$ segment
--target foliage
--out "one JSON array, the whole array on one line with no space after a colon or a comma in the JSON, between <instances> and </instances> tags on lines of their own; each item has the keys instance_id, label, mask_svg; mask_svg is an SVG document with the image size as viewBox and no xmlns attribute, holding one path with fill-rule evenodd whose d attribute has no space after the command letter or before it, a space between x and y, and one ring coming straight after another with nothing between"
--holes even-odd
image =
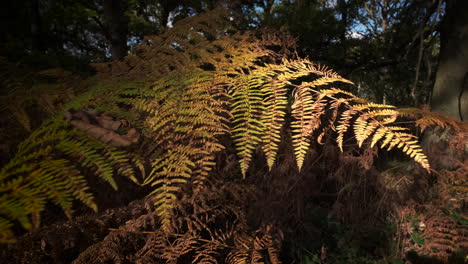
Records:
<instances>
[{"instance_id":1,"label":"foliage","mask_svg":"<svg viewBox=\"0 0 468 264\"><path fill-rule=\"evenodd\" d=\"M15 119L24 130L30 132L33 128L32 123L33 119L45 119L37 115L31 117L31 108L36 107L35 112L42 113L50 116L58 113L62 108L63 104L75 96L75 94L85 89L85 85L81 78L69 72L59 68L53 68L37 72L22 65L11 63L4 57L0 57L1 78L0 85L3 94L0 98L1 112L6 115L13 115ZM47 92L42 91L46 88Z\"/></svg>"},{"instance_id":2,"label":"foliage","mask_svg":"<svg viewBox=\"0 0 468 264\"><path fill-rule=\"evenodd\" d=\"M399 242L411 259L413 254L416 259L419 253L423 258L438 260L442 263L463 263L463 260L460 261L460 250L461 252L461 260L466 247L467 242L466 229L466 223L462 222L458 223L448 215L442 212L442 210L431 204L423 206L412 206L405 208L401 211L401 216L405 218L400 221L401 227L399 231L402 238Z\"/></svg>"},{"instance_id":3,"label":"foliage","mask_svg":"<svg viewBox=\"0 0 468 264\"><path fill-rule=\"evenodd\" d=\"M240 171L244 178L253 174L249 169L259 149L264 153L269 170L277 169L281 143L291 145L298 172L305 168L312 144L333 140L342 152L361 147L370 149L376 146L388 150L398 147L426 170L430 170L429 162L418 144L416 137L396 123L399 113L393 106L373 103L358 97L345 90L353 84L325 67L292 55L293 44L290 37L280 33L260 38L249 32L228 32L229 18L221 9L183 21L159 37L147 38L135 53L120 61L95 65L98 72L90 81L93 85L88 91L63 106L65 116L57 115L45 122L20 145L16 154L0 171L0 187L2 191L0 229L2 242L13 239L12 226L18 223L27 230L38 226L47 201L52 201L70 215L74 198L94 210L98 210L85 180L85 174L95 174L116 189L115 175L128 177L139 184L152 186L153 190L150 197L154 205L153 218L160 228L152 238L151 247L144 247L139 254L151 258L158 257L172 262L188 253L195 260L214 264L222 253L228 263L257 262L267 258L272 263L279 263L279 246L283 237L270 225L259 226L253 235L235 206L218 209L217 200L230 200L223 195L233 195L235 204L248 201L247 197L218 190L210 184L211 171L216 164L216 155L231 144L220 140L231 134L234 147L238 155ZM218 231L219 222L228 223L231 216L235 225ZM419 122L420 127L439 123L425 120ZM104 258L114 258L109 252L101 252ZM283 48L281 54L273 51L272 46ZM290 132L290 137L285 136L285 130Z\"/></svg>"},{"instance_id":4,"label":"foliage","mask_svg":"<svg viewBox=\"0 0 468 264\"><path fill-rule=\"evenodd\" d=\"M150 263L158 259L171 263L182 261L194 263L217 263L221 261L225 263L244 263L248 261L255 263L266 261L270 263L280 263L278 250L281 246L282 236L274 226L264 226L252 232L249 228L247 214L248 203L246 199L254 199L258 194L256 187L248 184L232 182L217 177L203 186L195 193L187 191L175 202L174 207L175 214L171 216L170 232L166 232L156 226L158 217L156 211L127 223L126 225L112 231L105 239L89 248L79 256L75 263L96 263L110 261L131 261L137 263ZM123 248L128 248L128 242L134 240L130 236L144 234L144 243L135 246L128 250L126 254L121 254ZM156 231L143 231L151 229Z\"/></svg>"}]
</instances>

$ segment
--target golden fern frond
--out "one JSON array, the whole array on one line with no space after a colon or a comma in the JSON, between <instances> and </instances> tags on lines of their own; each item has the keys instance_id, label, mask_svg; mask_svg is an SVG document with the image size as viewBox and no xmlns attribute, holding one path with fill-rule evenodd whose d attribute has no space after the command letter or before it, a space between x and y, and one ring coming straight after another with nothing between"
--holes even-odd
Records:
<instances>
[{"instance_id":1,"label":"golden fern frond","mask_svg":"<svg viewBox=\"0 0 468 264\"><path fill-rule=\"evenodd\" d=\"M397 109L399 116L415 120L415 124L420 130L422 132L429 127L440 127L444 129L449 127L457 131L462 131L464 125L456 120L448 116L443 115L435 112L431 112L427 106L422 108L401 108Z\"/></svg>"},{"instance_id":2,"label":"golden fern frond","mask_svg":"<svg viewBox=\"0 0 468 264\"><path fill-rule=\"evenodd\" d=\"M305 157L310 145L310 138L312 134L317 128L321 127L321 118L325 112L328 104L328 98L338 93L342 93L346 94L346 92L336 89L323 89L313 97L317 89L335 82L352 83L325 67L318 65L306 60L288 61L283 61L292 72L288 76L295 78L310 75L320 77L313 82L303 82L295 87L293 94L294 101L292 105L292 115L294 119L291 125L293 136L293 144L295 151L296 160L299 170L302 168ZM334 108L339 108L336 104Z\"/></svg>"},{"instance_id":3,"label":"golden fern frond","mask_svg":"<svg viewBox=\"0 0 468 264\"><path fill-rule=\"evenodd\" d=\"M428 170L427 159L415 142L409 139L409 134L397 132L398 128L394 127L382 129L396 120L397 114L393 106L373 103L355 96L351 93L335 88L321 89L335 82L351 83L330 70L305 60L289 61L284 59L280 67L255 66L255 70L251 70L246 73L230 72L236 76L232 81L226 80L230 87L230 94L233 100L232 108L234 128L232 132L240 158L241 170L244 176L253 153L260 141L260 134L263 134L264 148L269 168L273 165L279 140L279 130L281 126L279 119L273 120L274 115L283 116L284 100L277 105L271 99L272 92L271 79L278 84L283 86L290 85L292 81L300 77L309 76L319 76L313 81L294 85L293 96L294 100L291 106L293 141L297 165L301 169L307 152L310 146L310 137L318 128L322 128L319 140L329 127L338 132L337 140L338 146L342 151L344 138L349 127L353 126L354 135L359 147L363 145L364 141L372 136L372 147L383 138L383 148L388 144L388 148L398 147ZM322 124L322 119L329 110L333 112L327 123ZM279 99L283 100L283 94L279 94ZM335 129L334 124L338 119L338 125Z\"/></svg>"},{"instance_id":4,"label":"golden fern frond","mask_svg":"<svg viewBox=\"0 0 468 264\"><path fill-rule=\"evenodd\" d=\"M356 120L354 124L354 131L355 137L359 147L362 147L363 142L378 128L379 124L377 121L373 120L372 119L369 123L370 114L364 114L359 116Z\"/></svg>"},{"instance_id":5,"label":"golden fern frond","mask_svg":"<svg viewBox=\"0 0 468 264\"><path fill-rule=\"evenodd\" d=\"M393 127L389 126L384 128L386 130L381 148L387 146L387 150L391 150L395 146L400 149L411 158L418 163L429 172L430 170L430 166L426 156L423 152L421 148L418 144L417 137L411 134L402 132L396 132L402 129L399 127Z\"/></svg>"},{"instance_id":6,"label":"golden fern frond","mask_svg":"<svg viewBox=\"0 0 468 264\"><path fill-rule=\"evenodd\" d=\"M345 79L338 76L329 76L325 75L325 76L319 78L307 84L313 89L318 87L319 88L323 87L332 83L340 81L344 81ZM323 73L317 72L314 73L317 74L321 74Z\"/></svg>"},{"instance_id":7,"label":"golden fern frond","mask_svg":"<svg viewBox=\"0 0 468 264\"><path fill-rule=\"evenodd\" d=\"M293 61L283 60L283 64L287 65L287 67L291 69L292 75L293 76L297 74L302 75L306 72L306 73L314 75L320 77L315 81L319 81L316 83L309 83L309 86L313 88L319 86L323 86L319 83L327 84L335 82L342 82L346 83L353 84L352 82L342 77L325 66L318 64L316 64L307 59L298 59Z\"/></svg>"},{"instance_id":8,"label":"golden fern frond","mask_svg":"<svg viewBox=\"0 0 468 264\"><path fill-rule=\"evenodd\" d=\"M217 52L217 48L211 44L225 35L225 30L235 25L228 18L226 11L222 8L218 8L213 10L206 12L201 15L189 17L178 21L174 27L169 29L157 36L148 36L143 39L143 43L135 48L135 53L124 58L123 61L118 61L110 63L102 63L92 65L98 70L97 79L103 79L122 77L136 79L148 76L152 76L153 80L188 67L194 68L203 65L211 60L210 56Z\"/></svg>"},{"instance_id":9,"label":"golden fern frond","mask_svg":"<svg viewBox=\"0 0 468 264\"><path fill-rule=\"evenodd\" d=\"M297 165L300 171L302 167L305 157L310 145L310 137L315 127L314 121L315 121L313 110L314 110L314 103L312 95L309 90L307 86L300 85L295 89L294 96L294 102L292 106L292 115L294 119L291 125L293 132L293 145L296 158ZM320 101L320 106L324 105Z\"/></svg>"},{"instance_id":10,"label":"golden fern frond","mask_svg":"<svg viewBox=\"0 0 468 264\"><path fill-rule=\"evenodd\" d=\"M174 77L161 80L150 87L154 96L146 96L146 100L153 108L142 106L138 100L129 100L127 104L132 104L137 109L147 113L144 123L148 129L148 133L152 145L155 145L149 154L151 159L152 170L142 184L154 186L153 195L158 214L161 219L164 229L168 230L170 226L171 210L181 185L185 184L193 179L196 184L202 184L214 164L214 155L224 147L218 141L218 136L227 132L227 127L224 119L220 113L225 111L222 106L210 93L209 89L214 83L203 74L196 73L184 74L184 78L174 80ZM132 94L137 96L148 95L148 91L140 93L133 91Z\"/></svg>"},{"instance_id":11,"label":"golden fern frond","mask_svg":"<svg viewBox=\"0 0 468 264\"><path fill-rule=\"evenodd\" d=\"M377 108L383 108L390 107L385 105L365 104L360 104L356 106L352 105L347 102L346 104L349 109L343 112L339 121L340 125L337 127L338 135L337 141L341 150L342 148L343 137L349 126L352 119L357 118L354 122L354 132L355 138L359 146L362 146L363 142L372 136L371 147L373 147L377 142L382 141L381 148L386 148L390 150L394 147L400 148L406 154L412 158L424 168L429 171L429 163L421 148L418 144L416 136L401 131L407 130L406 128L395 126L387 126L395 121L397 113L394 109L385 109L371 110Z\"/></svg>"},{"instance_id":12,"label":"golden fern frond","mask_svg":"<svg viewBox=\"0 0 468 264\"><path fill-rule=\"evenodd\" d=\"M233 102L231 105L232 120L233 126L232 133L240 159L240 163L242 174L245 175L254 151L259 144L262 143L262 147L267 159L267 164L271 170L274 163L280 140L280 132L284 119L287 102L286 86L294 79L307 75L303 72L298 73L291 70L288 63L294 63L284 60L285 64L276 65L266 64L264 67L251 65L252 70L245 72L245 70L227 69L226 74L231 74L235 76L229 80L222 79L228 85L228 90ZM251 57L247 57L249 61L243 61L241 65L249 65L245 63L252 63Z\"/></svg>"},{"instance_id":13,"label":"golden fern frond","mask_svg":"<svg viewBox=\"0 0 468 264\"><path fill-rule=\"evenodd\" d=\"M195 67L211 62L216 63L216 67L227 66L231 61L253 63L261 55L247 51L260 50L256 45L257 41L251 39L248 34L235 37L245 45L229 45L232 41L220 39L225 33L208 25L205 18L194 18L185 22L153 43L148 39L140 48L145 50L137 55L128 56L123 63L116 62L109 65L100 65L111 70L101 69L96 77L90 81L93 88L66 105L64 109L70 112L92 109L137 123L138 119L121 104L129 105L137 110L148 113L138 125L145 126L144 131L153 147L148 150L153 168L152 173L145 177L145 183L155 186L156 200L162 197L158 211L168 215L180 185L188 181L193 174L199 175L198 182L202 183L213 165L214 154L224 147L218 143L217 135L227 133L227 126L222 113L227 113L222 102L211 94L210 86L221 87L210 81L212 74L201 76L199 70L192 74L185 70L194 71ZM13 220L23 219L42 210L46 200L51 199L69 212L71 205L71 198L77 198L96 208L88 199L93 196L86 196L86 186L68 159L74 159L79 166L90 168L115 188L114 174L122 174L135 180L128 156L121 151L100 142L101 138L93 139L89 130L81 130L72 119L71 124L78 128L73 129L59 118L44 125L44 129L40 129L32 133L29 140L22 143L15 159L2 169L4 173L0 178L7 180L13 179L23 184L23 175L39 178L35 186L44 185L39 192L46 191L47 195L30 198L34 201L41 201L29 206L35 212L17 210L12 213ZM153 78L177 70L182 78L173 75L162 81L159 87L141 76L152 72ZM49 162L42 164L45 168L28 167L24 165L43 158ZM98 81L107 74L124 77L114 81ZM216 16L220 23L226 23L227 19L218 12L213 12L207 15ZM62 172L68 172L71 179L65 180ZM57 189L57 193L47 188L47 184ZM29 228L27 220L21 220L24 226ZM216 92L216 96L222 96L224 92ZM168 56L155 56L166 52ZM127 81L139 77L139 81ZM182 91L182 98L176 93ZM57 159L58 155L66 159ZM57 128L52 124L60 124ZM159 45L156 49L152 44ZM75 188L78 183L80 188Z\"/></svg>"},{"instance_id":14,"label":"golden fern frond","mask_svg":"<svg viewBox=\"0 0 468 264\"><path fill-rule=\"evenodd\" d=\"M308 116L310 120L315 120L314 124L320 125L320 117L328 101L330 105L329 109L335 109L329 122L335 122L337 118L334 116L339 115L338 125L336 129L338 135L337 140L338 146L342 151L344 136L350 126L353 125L354 135L359 147L368 139L372 136L371 146L373 147L378 141L382 140L381 148L387 147L387 151L395 147L400 148L406 154L412 158L424 168L429 171L429 163L421 148L417 143L416 137L408 133L400 132L406 128L394 126L387 126L395 121L398 113L393 106L380 104L368 103L350 93L335 88L320 90L310 89L316 96L308 99L309 105L318 105L317 109L321 110L314 115L310 109ZM299 146L296 149L296 157L299 168L302 166L305 149L301 153ZM292 127L304 131L304 124L300 125L292 123L297 127ZM341 114L337 114L339 106L343 106L345 109ZM302 116L294 117L294 103L293 105L293 117L300 120L304 120ZM309 144L308 139L301 139L302 144ZM297 88L303 89L299 85ZM296 138L300 137L296 133ZM344 100L341 96L345 96Z\"/></svg>"},{"instance_id":15,"label":"golden fern frond","mask_svg":"<svg viewBox=\"0 0 468 264\"><path fill-rule=\"evenodd\" d=\"M359 104L355 104L354 107L359 110L371 109L377 108L394 109L395 107L390 105L373 103L374 102L369 102L363 99L357 98L357 97L353 95L348 93L348 95L351 95L354 101L359 102L363 102Z\"/></svg>"},{"instance_id":16,"label":"golden fern frond","mask_svg":"<svg viewBox=\"0 0 468 264\"><path fill-rule=\"evenodd\" d=\"M338 121L339 125L336 128L338 134L337 139L338 147L339 147L342 152L343 150L343 144L344 136L351 124L351 120L354 116L356 114L357 110L353 109L346 109L341 115L339 122Z\"/></svg>"},{"instance_id":17,"label":"golden fern frond","mask_svg":"<svg viewBox=\"0 0 468 264\"><path fill-rule=\"evenodd\" d=\"M264 82L261 87L261 91L264 99L263 104L265 109L262 117L262 121L264 125L264 130L262 139L263 149L266 156L268 166L270 171L274 163L278 150L278 145L281 140L281 129L284 122L284 118L286 114L286 108L288 103L287 98L287 91L286 86L295 78L303 77L306 74L300 73L290 72L287 66L287 62L286 64L274 65L268 64L261 68L257 69L250 74L255 75L259 75L265 78Z\"/></svg>"}]
</instances>

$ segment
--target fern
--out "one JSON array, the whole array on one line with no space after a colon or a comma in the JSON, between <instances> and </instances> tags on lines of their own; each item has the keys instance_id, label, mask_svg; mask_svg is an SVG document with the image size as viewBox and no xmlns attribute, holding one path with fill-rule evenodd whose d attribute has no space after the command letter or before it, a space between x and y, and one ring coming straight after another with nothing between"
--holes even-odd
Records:
<instances>
[{"instance_id":1,"label":"fern","mask_svg":"<svg viewBox=\"0 0 468 264\"><path fill-rule=\"evenodd\" d=\"M458 132L461 131L466 130L466 125L465 125L450 117L434 112L429 111L428 106L420 108L402 108L398 109L398 114L403 117L413 119L415 123L415 126L419 128L422 133L425 130L429 127L439 127L444 129L451 128Z\"/></svg>"},{"instance_id":2,"label":"fern","mask_svg":"<svg viewBox=\"0 0 468 264\"><path fill-rule=\"evenodd\" d=\"M2 230L12 225L12 221L18 221L24 228L29 229L38 227L40 223L40 214L48 200L61 207L67 215L71 217L72 207L72 201L76 199L82 202L95 211L97 207L90 192L85 179L79 167L87 167L93 170L106 181L117 188L114 179L114 166L129 161L117 151L111 155L111 159L106 157L112 150L107 146L66 125L61 118L55 118L45 123L25 141L19 145L17 155L5 166L0 170L0 174L2 199L0 211L4 217ZM4 233L5 240L11 239L9 232Z\"/></svg>"},{"instance_id":3,"label":"fern","mask_svg":"<svg viewBox=\"0 0 468 264\"><path fill-rule=\"evenodd\" d=\"M236 85L231 94L234 101L232 105L233 123L233 127L232 131L234 140L240 157L240 165L242 173L245 176L247 170L256 146L261 140L263 128L263 123L261 119L264 109L261 90L261 80L247 76L243 77Z\"/></svg>"},{"instance_id":4,"label":"fern","mask_svg":"<svg viewBox=\"0 0 468 264\"><path fill-rule=\"evenodd\" d=\"M213 163L215 153L223 148L217 139L218 135L226 132L226 128L223 124L223 118L217 113L222 111L217 101L212 98L206 87L212 82L202 73L178 79L174 77L163 79L150 86L151 92L146 91L146 87L140 91L133 89L122 92L133 99L126 102L146 115L144 122L151 144L157 146L148 153L151 158L152 169L142 184L154 186L155 203L164 227L168 229L170 212L172 208L172 204L181 185L190 180L192 176L199 178L198 182L202 183Z\"/></svg>"},{"instance_id":5,"label":"fern","mask_svg":"<svg viewBox=\"0 0 468 264\"><path fill-rule=\"evenodd\" d=\"M132 259L142 263L153 262L157 259L169 263L185 262L192 263L246 263L242 261L257 263L280 263L278 253L281 248L282 237L275 226L264 226L252 231L248 228L246 210L249 205L243 199L254 199L258 194L256 187L244 182L228 182L224 179L218 179L214 177L212 181L200 187L199 192L185 192L174 204L174 213L171 217L171 232L165 232L159 228L148 232L142 231L146 234L136 251L122 254L124 248L128 248L128 234L137 235L143 230L148 228L147 219L153 217L157 212L152 212L144 217L128 222L122 227L109 234L105 239L94 246L89 248L79 256L75 263L104 262L121 259L123 255ZM223 206L220 206L219 202L223 200Z\"/></svg>"},{"instance_id":6,"label":"fern","mask_svg":"<svg viewBox=\"0 0 468 264\"><path fill-rule=\"evenodd\" d=\"M299 170L302 168L305 157L310 145L310 137L314 128L314 118L313 114L314 102L311 94L307 91L306 86L301 85L296 87L294 95L294 102L292 106L292 115L295 119L291 125L294 133L293 138L293 144L295 152L296 160Z\"/></svg>"},{"instance_id":7,"label":"fern","mask_svg":"<svg viewBox=\"0 0 468 264\"><path fill-rule=\"evenodd\" d=\"M285 77L280 76L267 76L268 78L262 88L262 92L264 95L263 103L266 109L272 110L264 113L262 117L265 132L262 138L263 150L267 158L267 164L270 169L273 167L278 149L278 145L280 141L280 133L286 112L287 98ZM269 66L270 68L267 73L271 73L275 72L275 67Z\"/></svg>"},{"instance_id":8,"label":"fern","mask_svg":"<svg viewBox=\"0 0 468 264\"><path fill-rule=\"evenodd\" d=\"M347 92L334 88L320 90L321 86L339 82L346 83L351 83L325 68L305 60L296 61L283 61L283 78L288 81L282 85L291 84L294 88L291 114L294 119L291 124L296 160L299 170L302 168L310 143L311 136L318 128L322 128L322 135L327 127L335 127L335 123L339 123L336 127L338 145L342 150L344 136L354 119L353 131L359 147L372 136L372 146L381 141L381 147L389 150L396 146L429 171L429 165L426 157L411 134L400 132L405 128L394 126L387 126L396 120L397 113L392 106L370 103ZM256 146L261 142L261 135L265 135L265 150L269 167L273 166L277 143L280 137L279 131L281 126L277 120L266 129L266 122L262 122L262 115L265 121L278 114L283 116L284 98L280 95L280 101L279 106L270 103L266 104L263 99L271 97L271 90L261 89L267 83L262 78L268 75L268 70L272 70L270 74L274 76L276 72L266 65L266 70L252 70L247 74L243 73L236 78L238 82L230 88L233 99L232 110L234 121L233 135L240 158L241 170L244 177ZM298 85L292 85L291 81L303 76L319 76L316 80L309 82L303 82ZM329 110L333 110L332 117L327 123L322 124L322 120ZM340 114L340 107L345 109Z\"/></svg>"},{"instance_id":9,"label":"fern","mask_svg":"<svg viewBox=\"0 0 468 264\"><path fill-rule=\"evenodd\" d=\"M229 35L224 31L229 23L223 14L214 12L182 21L175 27L160 36L147 38L136 54L128 56L124 61L95 65L99 73L89 80L90 89L65 105L67 119L57 116L46 122L19 145L17 155L0 170L1 208L0 229L2 239L11 239L11 225L17 221L26 229L39 226L40 213L49 200L62 207L69 216L73 199L78 199L91 208L97 210L83 174L83 168L89 170L116 189L115 175L127 177L137 183L154 187L151 194L158 217L165 232L172 229L173 212L183 185L190 182L195 183L195 189L202 188L215 164L215 155L225 147L219 139L231 133L239 158L241 174L245 177L257 150L263 150L270 170L274 167L282 136L282 129L291 129L295 160L300 171L305 164L307 154L314 139L320 140L326 135L335 139L342 152L348 139L353 139L358 147L379 145L386 149L399 148L429 171L429 164L415 138L402 127L395 124L399 112L392 106L371 103L337 87L353 84L325 67L304 59L286 59L265 47L282 43L282 37L269 37L261 40L248 32ZM264 258L254 252L266 249L271 241L248 237L238 243L249 243L249 252L239 248L227 262L249 261L258 262ZM118 146L112 144L111 137L124 138L131 131L142 135L137 139ZM105 127L96 122L103 119L106 114L108 121L120 124L114 129ZM211 262L209 247L198 259ZM180 245L180 252L185 252L195 241ZM88 115L90 120L76 118L76 113ZM220 27L208 27L207 21L215 21ZM143 157L151 167L149 171L144 170ZM140 173L144 176L141 183L136 175ZM138 142L138 148L127 147ZM269 248L270 256L275 255L275 251Z\"/></svg>"},{"instance_id":10,"label":"fern","mask_svg":"<svg viewBox=\"0 0 468 264\"><path fill-rule=\"evenodd\" d=\"M31 117L31 107L36 106L35 112L43 112L44 117L59 113L63 104L75 97L76 93L83 90L87 85L81 78L61 69L51 69L39 72L35 72L17 63L10 63L5 57L0 57L0 90L2 90L2 96L0 96L0 111L3 115L14 116L13 120L25 130L30 133L33 128L32 124L33 119L38 118L38 113Z\"/></svg>"}]
</instances>

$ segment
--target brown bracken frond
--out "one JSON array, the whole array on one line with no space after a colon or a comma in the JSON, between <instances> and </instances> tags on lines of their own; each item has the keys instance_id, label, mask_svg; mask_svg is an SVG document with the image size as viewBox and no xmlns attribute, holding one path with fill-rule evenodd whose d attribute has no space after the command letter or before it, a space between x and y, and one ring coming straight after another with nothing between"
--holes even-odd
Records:
<instances>
[{"instance_id":1,"label":"brown bracken frond","mask_svg":"<svg viewBox=\"0 0 468 264\"><path fill-rule=\"evenodd\" d=\"M431 112L428 106L425 106L421 108L400 108L397 110L399 116L407 118L414 120L415 126L419 128L421 132L425 131L429 127L440 127L444 129L447 128L451 128L457 131L467 130L466 124L458 122L458 121L448 116L443 115L435 112Z\"/></svg>"}]
</instances>

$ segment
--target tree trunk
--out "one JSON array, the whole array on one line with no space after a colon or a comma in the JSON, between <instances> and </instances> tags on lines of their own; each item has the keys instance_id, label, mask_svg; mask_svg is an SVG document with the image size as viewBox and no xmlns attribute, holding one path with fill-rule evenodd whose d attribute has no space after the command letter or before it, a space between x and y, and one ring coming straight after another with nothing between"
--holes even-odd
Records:
<instances>
[{"instance_id":1,"label":"tree trunk","mask_svg":"<svg viewBox=\"0 0 468 264\"><path fill-rule=\"evenodd\" d=\"M442 23L440 32L441 36L441 42L439 62L431 103L433 111L435 111L459 119L467 121L468 117L468 22L468 16L466 12L468 9L468 0L446 0L446 13Z\"/></svg>"},{"instance_id":2,"label":"tree trunk","mask_svg":"<svg viewBox=\"0 0 468 264\"><path fill-rule=\"evenodd\" d=\"M339 35L341 47L343 48L343 57L346 57L346 36L348 24L348 9L348 5L345 0L340 0L336 3L338 3L338 11L341 16L341 25L340 31L341 31Z\"/></svg>"},{"instance_id":3,"label":"tree trunk","mask_svg":"<svg viewBox=\"0 0 468 264\"><path fill-rule=\"evenodd\" d=\"M127 37L128 25L127 20L124 15L124 0L104 0L104 14L109 32L108 36L111 46L111 51L112 59L121 59L127 55L128 48L127 43Z\"/></svg>"},{"instance_id":4,"label":"tree trunk","mask_svg":"<svg viewBox=\"0 0 468 264\"><path fill-rule=\"evenodd\" d=\"M34 51L43 52L45 48L44 47L43 34L41 16L39 8L39 0L33 0L30 4L30 12L31 22L30 26L31 34L31 49Z\"/></svg>"},{"instance_id":5,"label":"tree trunk","mask_svg":"<svg viewBox=\"0 0 468 264\"><path fill-rule=\"evenodd\" d=\"M446 12L440 28L440 34L441 42L439 60L431 102L432 110L459 120L468 119L468 92L466 91L468 87L468 16L465 14L468 9L468 0L446 0ZM456 170L468 155L468 144L465 144L465 150L460 152L453 151L449 146L454 134L452 130L446 129L439 133L426 133L423 144L426 153L430 157L435 157L431 165L433 169Z\"/></svg>"}]
</instances>

